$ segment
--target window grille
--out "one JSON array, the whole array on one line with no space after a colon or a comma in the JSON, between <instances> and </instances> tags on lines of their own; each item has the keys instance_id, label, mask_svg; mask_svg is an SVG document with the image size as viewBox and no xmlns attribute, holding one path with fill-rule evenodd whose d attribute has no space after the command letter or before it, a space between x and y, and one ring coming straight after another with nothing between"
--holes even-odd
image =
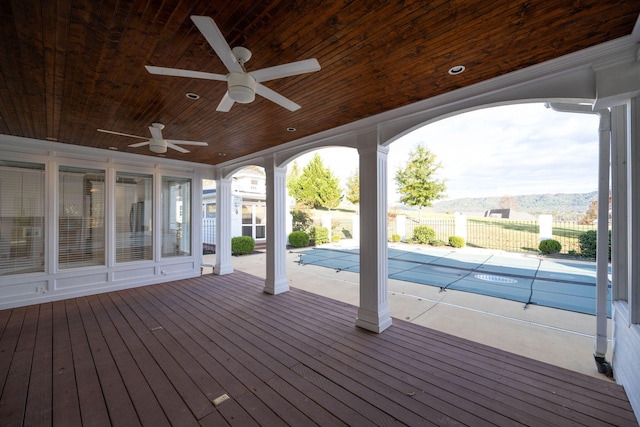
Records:
<instances>
[{"instance_id":1,"label":"window grille","mask_svg":"<svg viewBox=\"0 0 640 427\"><path fill-rule=\"evenodd\" d=\"M121 172L117 172L116 177L115 199L116 217L116 262L120 263L125 262L144 260L151 260L153 256L152 246L153 242L152 236L153 228L152 220L153 216L153 176L147 175Z\"/></svg>"},{"instance_id":2,"label":"window grille","mask_svg":"<svg viewBox=\"0 0 640 427\"><path fill-rule=\"evenodd\" d=\"M105 223L104 219L105 207L105 171L91 170L67 167L59 167L58 225L58 262L61 269L105 264Z\"/></svg>"},{"instance_id":3,"label":"window grille","mask_svg":"<svg viewBox=\"0 0 640 427\"><path fill-rule=\"evenodd\" d=\"M44 243L45 236L44 223L44 186L45 168L43 164L37 164L18 162L0 161L0 276L5 275L31 273L44 271L45 248Z\"/></svg>"}]
</instances>

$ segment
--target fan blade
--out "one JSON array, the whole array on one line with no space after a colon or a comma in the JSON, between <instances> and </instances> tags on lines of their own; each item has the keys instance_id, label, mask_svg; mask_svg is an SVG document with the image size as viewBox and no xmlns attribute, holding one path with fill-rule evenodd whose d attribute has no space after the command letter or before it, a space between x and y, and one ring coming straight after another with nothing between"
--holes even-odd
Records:
<instances>
[{"instance_id":1,"label":"fan blade","mask_svg":"<svg viewBox=\"0 0 640 427\"><path fill-rule=\"evenodd\" d=\"M267 68L249 72L249 74L253 76L257 82L261 82L312 72L319 71L321 67L316 59L309 59Z\"/></svg>"},{"instance_id":2,"label":"fan blade","mask_svg":"<svg viewBox=\"0 0 640 427\"><path fill-rule=\"evenodd\" d=\"M168 140L164 140L169 144L192 145L197 146L208 146L208 143L204 142L190 141L180 140L176 140L166 139Z\"/></svg>"},{"instance_id":3,"label":"fan blade","mask_svg":"<svg viewBox=\"0 0 640 427\"><path fill-rule=\"evenodd\" d=\"M166 141L167 143L167 147L169 147L173 149L182 153L188 153L189 151L179 146L169 142L170 141Z\"/></svg>"},{"instance_id":4,"label":"fan blade","mask_svg":"<svg viewBox=\"0 0 640 427\"><path fill-rule=\"evenodd\" d=\"M153 139L162 140L163 138L161 129L157 128L153 126L148 126L149 129Z\"/></svg>"},{"instance_id":5,"label":"fan blade","mask_svg":"<svg viewBox=\"0 0 640 427\"><path fill-rule=\"evenodd\" d=\"M234 103L234 102L229 96L228 91L227 91L220 102L217 108L216 107L216 111L223 112L229 112Z\"/></svg>"},{"instance_id":6,"label":"fan blade","mask_svg":"<svg viewBox=\"0 0 640 427\"><path fill-rule=\"evenodd\" d=\"M183 77L195 78L212 80L221 81L227 81L226 76L218 74L197 71L153 66L145 66L148 72L152 74L161 75Z\"/></svg>"},{"instance_id":7,"label":"fan blade","mask_svg":"<svg viewBox=\"0 0 640 427\"><path fill-rule=\"evenodd\" d=\"M144 137L133 135L117 132L101 129L97 129L97 131L105 133L113 134L117 135L130 137L135 138L148 140L149 139L148 137Z\"/></svg>"},{"instance_id":8,"label":"fan blade","mask_svg":"<svg viewBox=\"0 0 640 427\"><path fill-rule=\"evenodd\" d=\"M205 16L194 16L196 15L190 17L194 23L219 57L227 69L231 72L244 72L238 61L233 54L226 40L212 18Z\"/></svg>"},{"instance_id":9,"label":"fan blade","mask_svg":"<svg viewBox=\"0 0 640 427\"><path fill-rule=\"evenodd\" d=\"M302 107L285 97L257 82L256 87L256 93L273 102L291 111L296 111Z\"/></svg>"},{"instance_id":10,"label":"fan blade","mask_svg":"<svg viewBox=\"0 0 640 427\"><path fill-rule=\"evenodd\" d=\"M146 145L147 145L151 142L148 140L147 141L133 144L128 145L128 147L136 148L139 147Z\"/></svg>"}]
</instances>

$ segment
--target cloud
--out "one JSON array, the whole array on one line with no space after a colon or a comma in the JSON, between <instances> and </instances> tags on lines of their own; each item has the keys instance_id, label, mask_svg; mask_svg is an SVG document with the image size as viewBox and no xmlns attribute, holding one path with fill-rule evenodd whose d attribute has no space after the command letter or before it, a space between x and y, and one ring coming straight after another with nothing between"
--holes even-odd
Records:
<instances>
[{"instance_id":1,"label":"cloud","mask_svg":"<svg viewBox=\"0 0 640 427\"><path fill-rule=\"evenodd\" d=\"M398 168L403 167L417 144L422 143L435 154L442 167L438 174L447 182L447 198L502 196L506 194L567 193L591 192L597 189L598 163L598 115L562 113L545 108L542 104L520 104L479 110L444 119L414 131L391 144L388 158L389 202L396 201L394 176ZM329 148L318 151L324 162L343 182L358 168L358 154L354 148ZM309 153L297 159L299 166L304 167L314 153Z\"/></svg>"}]
</instances>

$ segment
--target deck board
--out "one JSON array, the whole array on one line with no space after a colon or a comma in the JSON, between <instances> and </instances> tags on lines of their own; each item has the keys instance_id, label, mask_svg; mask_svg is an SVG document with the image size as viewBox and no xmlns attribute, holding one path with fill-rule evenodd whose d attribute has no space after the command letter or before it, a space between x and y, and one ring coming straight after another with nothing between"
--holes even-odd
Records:
<instances>
[{"instance_id":1,"label":"deck board","mask_svg":"<svg viewBox=\"0 0 640 427\"><path fill-rule=\"evenodd\" d=\"M356 307L297 289L275 296L263 292L264 281L246 273L236 272L223 276L207 276L16 309L0 311L0 425L213 425L217 426L354 425L579 425L592 426L609 425L638 426L622 387L602 379L590 377L399 320L381 335L355 327ZM213 401L226 393L230 398L216 405Z\"/></svg>"}]
</instances>

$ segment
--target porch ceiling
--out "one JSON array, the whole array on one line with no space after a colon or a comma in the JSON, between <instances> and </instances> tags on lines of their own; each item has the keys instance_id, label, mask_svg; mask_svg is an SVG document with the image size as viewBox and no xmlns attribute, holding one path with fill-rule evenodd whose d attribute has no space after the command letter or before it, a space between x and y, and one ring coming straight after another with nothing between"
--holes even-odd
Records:
<instances>
[{"instance_id":1,"label":"porch ceiling","mask_svg":"<svg viewBox=\"0 0 640 427\"><path fill-rule=\"evenodd\" d=\"M164 138L206 141L209 147L186 147L192 151L184 155L170 149L165 157L214 165L506 74L630 34L640 11L638 0L604 1L591 0L559 2L555 0L494 2L484 0L415 2L328 2L238 0L234 1L187 0L91 1L87 2L26 0L0 1L0 133L98 148L116 147L119 151L153 155L147 147L129 148L135 139L96 132L99 128L148 137L151 122L165 123ZM228 113L215 111L226 89L226 82L151 75L144 69L145 64L225 74L225 67L190 19L191 14L213 17L230 46L243 45L254 53L247 65L248 71L316 57L322 68L319 72L269 81L265 85L303 106L293 113L258 96L252 104L235 104ZM455 65L465 65L466 72L453 77L447 71ZM200 94L198 101L186 98L188 92Z\"/></svg>"}]
</instances>

